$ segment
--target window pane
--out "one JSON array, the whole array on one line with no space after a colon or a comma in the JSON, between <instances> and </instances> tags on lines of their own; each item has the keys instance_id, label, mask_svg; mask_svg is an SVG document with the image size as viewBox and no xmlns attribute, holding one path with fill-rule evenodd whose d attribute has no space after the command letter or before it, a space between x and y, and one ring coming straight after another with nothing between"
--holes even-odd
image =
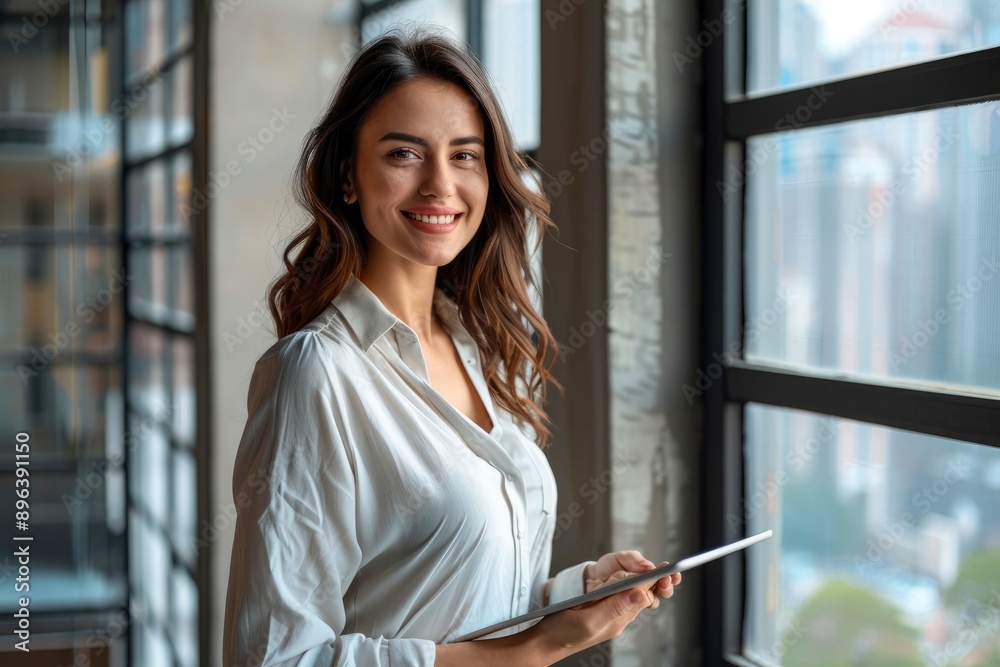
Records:
<instances>
[{"instance_id":1,"label":"window pane","mask_svg":"<svg viewBox=\"0 0 1000 667\"><path fill-rule=\"evenodd\" d=\"M129 115L126 124L126 155L132 161L163 151L166 145L165 93L166 74L155 78L147 77L127 91L129 106L134 108Z\"/></svg>"},{"instance_id":2,"label":"window pane","mask_svg":"<svg viewBox=\"0 0 1000 667\"><path fill-rule=\"evenodd\" d=\"M108 606L122 602L125 594L122 545L106 531L105 521L108 490L101 475L90 466L61 471L32 470L30 480L30 516L27 531L16 530L13 519L0 528L0 538L10 545L28 544L14 541L15 536L31 536L30 590L31 612L44 612L69 607ZM11 500L12 513L16 478L9 470L13 467L13 447L2 457L5 470L0 476L0 495ZM6 613L17 608L17 596L7 595L0 598L0 612ZM37 443L43 435L29 431L31 444ZM12 556L6 562L0 561L6 568L16 561ZM13 592L13 578L7 582ZM38 464L32 454L31 464Z\"/></svg>"},{"instance_id":3,"label":"window pane","mask_svg":"<svg viewBox=\"0 0 1000 667\"><path fill-rule=\"evenodd\" d=\"M540 98L540 71L539 0L487 0L484 4L483 37L484 63L496 82L496 90L512 128L515 139L522 150L533 150L539 146Z\"/></svg>"},{"instance_id":4,"label":"window pane","mask_svg":"<svg viewBox=\"0 0 1000 667\"><path fill-rule=\"evenodd\" d=\"M133 247L130 254L130 274L134 276L134 287L130 295L130 308L132 312L143 317L162 318L167 315L168 308L167 293L168 283L167 262L169 249L161 245Z\"/></svg>"},{"instance_id":5,"label":"window pane","mask_svg":"<svg viewBox=\"0 0 1000 667\"><path fill-rule=\"evenodd\" d=\"M409 25L421 25L432 24L446 28L450 37L465 41L467 29L466 3L447 0L404 0L366 17L362 22L361 30L362 44L385 32L397 21L404 21Z\"/></svg>"},{"instance_id":6,"label":"window pane","mask_svg":"<svg viewBox=\"0 0 1000 667\"><path fill-rule=\"evenodd\" d=\"M191 155L186 151L180 151L172 161L173 177L173 200L172 209L168 212L171 217L170 222L179 233L188 231L192 210L191 192L192 188Z\"/></svg>"},{"instance_id":7,"label":"window pane","mask_svg":"<svg viewBox=\"0 0 1000 667\"><path fill-rule=\"evenodd\" d=\"M752 360L768 360L863 375L1000 390L1000 166L1000 102L880 118L757 138L749 140L746 236L746 357Z\"/></svg>"},{"instance_id":8,"label":"window pane","mask_svg":"<svg viewBox=\"0 0 1000 667\"><path fill-rule=\"evenodd\" d=\"M126 36L127 74L128 80L132 81L143 73L160 66L165 56L166 21L164 0L132 0L125 4L125 28Z\"/></svg>"},{"instance_id":9,"label":"window pane","mask_svg":"<svg viewBox=\"0 0 1000 667\"><path fill-rule=\"evenodd\" d=\"M183 329L193 329L194 323L194 311L192 247L187 243L170 246L169 251L171 258L171 280L173 315L176 326Z\"/></svg>"},{"instance_id":10,"label":"window pane","mask_svg":"<svg viewBox=\"0 0 1000 667\"><path fill-rule=\"evenodd\" d=\"M195 429L195 377L193 341L189 337L175 336L172 343L172 353L171 366L173 377L172 385L173 411L173 430L175 439L185 445L193 446Z\"/></svg>"},{"instance_id":11,"label":"window pane","mask_svg":"<svg viewBox=\"0 0 1000 667\"><path fill-rule=\"evenodd\" d=\"M143 167L128 172L128 226L130 235L160 235L164 230L167 201L167 176L165 162L156 160Z\"/></svg>"},{"instance_id":12,"label":"window pane","mask_svg":"<svg viewBox=\"0 0 1000 667\"><path fill-rule=\"evenodd\" d=\"M0 351L22 352L30 369L29 375L55 364L66 363L73 354L84 353L94 355L109 354L117 350L121 323L121 297L128 279L121 271L120 254L117 248L103 245L0 245L0 306L4 315L0 319Z\"/></svg>"},{"instance_id":13,"label":"window pane","mask_svg":"<svg viewBox=\"0 0 1000 667\"><path fill-rule=\"evenodd\" d=\"M191 0L170 0L171 22L172 41L171 46L172 49L180 49L190 45L192 39L191 10Z\"/></svg>"},{"instance_id":14,"label":"window pane","mask_svg":"<svg viewBox=\"0 0 1000 667\"><path fill-rule=\"evenodd\" d=\"M175 146L190 140L193 134L193 120L192 116L193 106L192 94L193 90L192 71L192 58L188 56L178 60L166 77L169 81L171 97L171 112L170 143Z\"/></svg>"},{"instance_id":15,"label":"window pane","mask_svg":"<svg viewBox=\"0 0 1000 667\"><path fill-rule=\"evenodd\" d=\"M832 667L836 665L988 665L1000 659L1000 449L976 445L798 411L748 404L746 411L746 494L740 506L744 516L727 516L731 528L739 529L745 520L748 534L773 528L775 537L747 552L746 654L762 664L802 667Z\"/></svg>"},{"instance_id":16,"label":"window pane","mask_svg":"<svg viewBox=\"0 0 1000 667\"><path fill-rule=\"evenodd\" d=\"M176 448L172 453L173 477L172 499L173 539L176 552L193 568L196 564L196 558L199 547L195 530L195 523L197 515L197 483L196 462L192 452Z\"/></svg>"},{"instance_id":17,"label":"window pane","mask_svg":"<svg viewBox=\"0 0 1000 667\"><path fill-rule=\"evenodd\" d=\"M197 647L198 633L197 621L198 617L197 613L198 597L196 585L188 573L182 569L174 567L172 577L174 609L172 632L173 645L176 649L181 667L195 667L198 663Z\"/></svg>"},{"instance_id":18,"label":"window pane","mask_svg":"<svg viewBox=\"0 0 1000 667\"><path fill-rule=\"evenodd\" d=\"M130 431L138 436L138 442L129 459L130 493L134 504L141 506L149 519L154 520L165 535L169 528L170 517L168 477L170 473L170 445L164 424L132 415L130 422Z\"/></svg>"},{"instance_id":19,"label":"window pane","mask_svg":"<svg viewBox=\"0 0 1000 667\"><path fill-rule=\"evenodd\" d=\"M944 55L1000 44L1000 15L995 2L979 0L955 0L924 2L916 0L850 0L846 2L801 2L797 0L749 2L748 23L748 92L757 93L807 84L884 67L928 60Z\"/></svg>"},{"instance_id":20,"label":"window pane","mask_svg":"<svg viewBox=\"0 0 1000 667\"><path fill-rule=\"evenodd\" d=\"M134 324L129 333L129 362L130 382L128 397L135 409L145 416L160 420L170 412L164 367L167 341L164 332L158 329L140 324ZM132 431L132 433L142 433L142 431Z\"/></svg>"}]
</instances>

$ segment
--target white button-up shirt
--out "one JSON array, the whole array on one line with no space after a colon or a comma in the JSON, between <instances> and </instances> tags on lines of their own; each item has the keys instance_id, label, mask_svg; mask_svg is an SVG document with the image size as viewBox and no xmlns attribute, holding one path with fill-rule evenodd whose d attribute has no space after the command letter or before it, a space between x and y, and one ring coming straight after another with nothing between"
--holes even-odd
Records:
<instances>
[{"instance_id":1,"label":"white button-up shirt","mask_svg":"<svg viewBox=\"0 0 1000 667\"><path fill-rule=\"evenodd\" d=\"M494 425L489 435L430 386L425 361L415 332L386 308L364 283L354 277L322 314L302 330L279 340L258 359L250 383L247 422L234 464L233 495L238 512L225 613L223 666L433 666L436 644L540 607L549 572L557 496L554 475L529 426L516 424L511 414L493 403L482 372L478 347L461 322L458 306L437 287L433 302ZM583 562L557 573L550 592L550 605L583 593ZM490 637L521 631L536 620Z\"/></svg>"}]
</instances>

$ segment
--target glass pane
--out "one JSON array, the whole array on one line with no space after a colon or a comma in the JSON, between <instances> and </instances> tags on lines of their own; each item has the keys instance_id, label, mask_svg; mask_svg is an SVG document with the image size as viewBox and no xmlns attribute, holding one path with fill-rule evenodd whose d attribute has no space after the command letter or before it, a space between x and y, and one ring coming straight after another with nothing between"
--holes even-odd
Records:
<instances>
[{"instance_id":1,"label":"glass pane","mask_svg":"<svg viewBox=\"0 0 1000 667\"><path fill-rule=\"evenodd\" d=\"M137 77L160 66L165 56L165 33L166 27L165 4L163 0L132 0L125 4L125 21L127 68L128 81L132 81Z\"/></svg>"},{"instance_id":2,"label":"glass pane","mask_svg":"<svg viewBox=\"0 0 1000 667\"><path fill-rule=\"evenodd\" d=\"M362 44L385 32L397 21L406 21L409 26L432 24L443 27L450 32L452 37L462 41L466 39L467 26L466 3L447 0L405 0L366 17L362 20L361 32Z\"/></svg>"},{"instance_id":3,"label":"glass pane","mask_svg":"<svg viewBox=\"0 0 1000 667\"><path fill-rule=\"evenodd\" d=\"M170 0L171 24L171 32L172 36L171 47L174 51L190 45L193 37L191 19L191 0Z\"/></svg>"},{"instance_id":4,"label":"glass pane","mask_svg":"<svg viewBox=\"0 0 1000 667\"><path fill-rule=\"evenodd\" d=\"M138 411L144 415L153 417L157 420L161 420L163 415L169 415L170 411L164 366L166 349L166 334L161 330L140 324L134 324L129 333L129 372L130 376L129 399Z\"/></svg>"},{"instance_id":5,"label":"glass pane","mask_svg":"<svg viewBox=\"0 0 1000 667\"><path fill-rule=\"evenodd\" d=\"M158 627L147 624L142 628L143 644L143 651L141 659L137 663L146 667L172 667L171 652L170 645L165 635L160 631Z\"/></svg>"},{"instance_id":6,"label":"glass pane","mask_svg":"<svg viewBox=\"0 0 1000 667\"><path fill-rule=\"evenodd\" d=\"M170 247L172 280L173 308L173 315L176 326L182 329L193 329L194 323L194 312L192 247L188 244L178 244Z\"/></svg>"},{"instance_id":7,"label":"glass pane","mask_svg":"<svg viewBox=\"0 0 1000 667\"><path fill-rule=\"evenodd\" d=\"M168 311L168 298L167 294L168 280L167 266L168 248L161 245L132 247L130 254L130 274L134 276L134 287L130 295L130 309L137 315L157 319L165 317Z\"/></svg>"},{"instance_id":8,"label":"glass pane","mask_svg":"<svg viewBox=\"0 0 1000 667\"><path fill-rule=\"evenodd\" d=\"M173 646L177 649L177 654L181 667L196 667L198 660L197 650L198 646L197 608L198 602L197 588L194 582L186 571L175 567L172 576L174 609L172 632Z\"/></svg>"},{"instance_id":9,"label":"glass pane","mask_svg":"<svg viewBox=\"0 0 1000 667\"><path fill-rule=\"evenodd\" d=\"M153 616L152 622L144 623L144 627L166 623L169 618L169 600L170 556L169 547L164 538L164 534L144 520L141 514L133 509L130 513L130 564L133 588L146 617Z\"/></svg>"},{"instance_id":10,"label":"glass pane","mask_svg":"<svg viewBox=\"0 0 1000 667\"><path fill-rule=\"evenodd\" d=\"M134 160L158 153L165 149L166 143L165 92L165 75L154 78L146 78L128 90L129 106L134 107L128 117L126 124L126 154L129 160Z\"/></svg>"},{"instance_id":11,"label":"glass pane","mask_svg":"<svg viewBox=\"0 0 1000 667\"><path fill-rule=\"evenodd\" d=\"M133 503L142 507L164 532L168 530L170 519L168 476L170 472L170 445L164 424L145 418L133 415L130 421L130 432L137 435L136 446L129 454L130 493Z\"/></svg>"},{"instance_id":12,"label":"glass pane","mask_svg":"<svg viewBox=\"0 0 1000 667\"><path fill-rule=\"evenodd\" d=\"M193 446L195 434L195 387L194 348L192 339L182 336L175 336L172 341L173 351L171 366L173 377L172 389L173 393L173 430L175 439L184 444Z\"/></svg>"},{"instance_id":13,"label":"glass pane","mask_svg":"<svg viewBox=\"0 0 1000 667\"><path fill-rule=\"evenodd\" d=\"M171 454L173 469L172 505L173 533L172 537L175 549L190 566L194 567L199 546L195 529L197 517L197 489L196 462L192 452L176 448Z\"/></svg>"},{"instance_id":14,"label":"glass pane","mask_svg":"<svg viewBox=\"0 0 1000 667\"><path fill-rule=\"evenodd\" d=\"M122 270L118 248L100 245L61 245L57 246L0 244L0 305L3 315L0 319L0 350L21 352L25 356L29 377L52 364L67 363L74 353L107 354L117 350L121 321L121 295L129 278Z\"/></svg>"},{"instance_id":15,"label":"glass pane","mask_svg":"<svg viewBox=\"0 0 1000 667\"><path fill-rule=\"evenodd\" d=\"M31 536L30 588L31 612L48 612L67 607L113 605L124 599L125 589L121 545L109 535L105 527L106 488L101 475L88 465L57 472L32 471L30 479L29 514L26 530L19 530L13 519L16 490L16 476L9 471L13 466L13 446L2 455L5 472L0 475L0 493L11 500L12 519L0 528L0 537L9 545L28 544L14 541L15 536ZM0 612L7 613L18 606L16 595L0 596ZM30 433L29 445L39 444L41 433ZM6 565L15 561L12 555Z\"/></svg>"},{"instance_id":16,"label":"glass pane","mask_svg":"<svg viewBox=\"0 0 1000 667\"><path fill-rule=\"evenodd\" d=\"M753 360L767 360L863 375L1000 390L1000 204L1000 102L880 118L757 138L749 141L746 237L746 357Z\"/></svg>"},{"instance_id":17,"label":"glass pane","mask_svg":"<svg viewBox=\"0 0 1000 667\"><path fill-rule=\"evenodd\" d=\"M70 227L71 218L64 204L56 195L65 196L69 191L71 167L58 166L55 170L47 161L29 162L12 160L0 152L0 210L0 229L4 229L5 233L51 227ZM0 121L0 127L5 132L18 132L13 123ZM64 178L61 183L58 176Z\"/></svg>"},{"instance_id":18,"label":"glass pane","mask_svg":"<svg viewBox=\"0 0 1000 667\"><path fill-rule=\"evenodd\" d=\"M190 140L193 134L193 120L192 116L193 106L192 94L193 90L192 69L192 58L188 56L181 59L176 63L167 77L170 83L171 99L171 113L170 144L178 145Z\"/></svg>"},{"instance_id":19,"label":"glass pane","mask_svg":"<svg viewBox=\"0 0 1000 667\"><path fill-rule=\"evenodd\" d=\"M995 665L1000 658L1000 449L981 446L803 412L750 404L746 408L746 495L740 504L744 516L728 515L729 526L737 532L745 523L748 534L772 528L776 536L747 552L746 654L762 664L813 667L848 665L936 666Z\"/></svg>"},{"instance_id":20,"label":"glass pane","mask_svg":"<svg viewBox=\"0 0 1000 667\"><path fill-rule=\"evenodd\" d=\"M484 5L483 36L484 63L495 80L495 88L509 120L516 140L522 150L533 150L539 146L540 100L540 25L538 18L540 11L538 0L487 0Z\"/></svg>"},{"instance_id":21,"label":"glass pane","mask_svg":"<svg viewBox=\"0 0 1000 667\"><path fill-rule=\"evenodd\" d=\"M794 0L749 3L748 22L748 92L758 93L807 84L884 67L923 61L949 54L1000 44L1000 15L994 2L979 0L920 1L916 0L879 0L875 2L799 2Z\"/></svg>"},{"instance_id":22,"label":"glass pane","mask_svg":"<svg viewBox=\"0 0 1000 667\"><path fill-rule=\"evenodd\" d=\"M169 213L171 222L179 233L189 231L191 212L192 169L190 152L181 151L174 158L172 162L173 176L173 201L172 208Z\"/></svg>"},{"instance_id":23,"label":"glass pane","mask_svg":"<svg viewBox=\"0 0 1000 667\"><path fill-rule=\"evenodd\" d=\"M131 235L162 234L165 224L167 201L167 176L165 162L156 160L139 169L129 170L128 175L128 228Z\"/></svg>"}]
</instances>

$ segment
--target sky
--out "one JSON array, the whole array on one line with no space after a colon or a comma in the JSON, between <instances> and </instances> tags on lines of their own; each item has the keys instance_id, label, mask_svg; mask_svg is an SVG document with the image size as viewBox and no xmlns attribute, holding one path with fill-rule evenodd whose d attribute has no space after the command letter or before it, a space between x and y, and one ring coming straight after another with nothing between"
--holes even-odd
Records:
<instances>
[{"instance_id":1,"label":"sky","mask_svg":"<svg viewBox=\"0 0 1000 667\"><path fill-rule=\"evenodd\" d=\"M905 4L896 0L803 0L804 4L810 7L816 14L820 21L824 50L833 55L841 53L852 45L874 26L891 15L896 8Z\"/></svg>"}]
</instances>

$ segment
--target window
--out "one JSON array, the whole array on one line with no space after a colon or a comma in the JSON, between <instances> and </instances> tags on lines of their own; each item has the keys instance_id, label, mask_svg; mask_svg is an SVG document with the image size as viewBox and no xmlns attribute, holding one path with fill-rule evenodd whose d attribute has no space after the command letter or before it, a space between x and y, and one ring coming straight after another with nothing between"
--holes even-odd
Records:
<instances>
[{"instance_id":1,"label":"window","mask_svg":"<svg viewBox=\"0 0 1000 667\"><path fill-rule=\"evenodd\" d=\"M0 13L3 32L11 50L0 59L0 337L0 428L9 438L24 432L29 439L29 526L22 533L9 524L6 536L30 535L30 589L20 591L30 600L31 661L55 664L194 666L209 653L197 627L198 611L207 598L197 583L208 569L196 539L199 463L207 455L195 428L195 232L203 221L202 208L191 214L196 154L194 119L196 80L205 47L195 50L192 6L188 0L131 0L127 2L7 2ZM4 497L13 501L16 477L13 441L0 458ZM3 598L6 636L14 637L16 597ZM9 645L0 650L0 664L19 664L25 654ZM10 555L0 565L9 586L18 561Z\"/></svg>"},{"instance_id":2,"label":"window","mask_svg":"<svg viewBox=\"0 0 1000 667\"><path fill-rule=\"evenodd\" d=\"M132 630L131 664L193 666L199 664L199 595L197 583L205 552L202 548L214 529L198 522L198 458L204 453L204 444L198 447L195 425L196 370L195 297L196 241L204 226L204 213L213 190L196 191L194 111L196 53L190 1L128 0L125 4L125 100L134 110L124 116L124 217L126 266L133 279L125 305L126 357L125 442L134 444L128 455L127 510L131 604L142 611L142 622Z\"/></svg>"},{"instance_id":3,"label":"window","mask_svg":"<svg viewBox=\"0 0 1000 667\"><path fill-rule=\"evenodd\" d=\"M696 391L705 395L705 537L712 545L771 527L775 537L707 573L703 642L714 664L779 666L1000 664L1000 289L1000 85L991 73L1000 67L1000 23L984 3L862 3L847 13L841 5L787 1L743 3L716 0L707 5L705 19L727 25L725 42L706 47L706 125L704 173L705 348Z\"/></svg>"}]
</instances>

